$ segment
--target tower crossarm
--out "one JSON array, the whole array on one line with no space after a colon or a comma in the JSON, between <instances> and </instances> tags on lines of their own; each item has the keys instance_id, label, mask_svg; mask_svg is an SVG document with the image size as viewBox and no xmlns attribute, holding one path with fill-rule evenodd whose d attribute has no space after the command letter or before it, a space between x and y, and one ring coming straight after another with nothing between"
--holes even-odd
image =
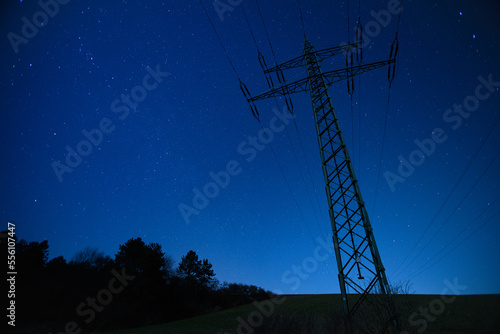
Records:
<instances>
[{"instance_id":1,"label":"tower crossarm","mask_svg":"<svg viewBox=\"0 0 500 334\"><path fill-rule=\"evenodd\" d=\"M361 43L349 43L351 44L346 44L335 47L332 47L316 51L316 56L319 62L321 62L329 58L337 55L343 52L347 52L349 49L353 49L358 47ZM281 70L294 69L292 68L302 67L306 65L306 54L301 55L283 63L275 66L264 71L266 73L277 72Z\"/></svg>"},{"instance_id":2,"label":"tower crossarm","mask_svg":"<svg viewBox=\"0 0 500 334\"><path fill-rule=\"evenodd\" d=\"M337 70L329 71L323 73L324 79L328 87L334 83L347 79L347 78L362 74L382 67L386 66L395 62L395 59L391 59L389 60L382 61L356 66L354 66Z\"/></svg>"},{"instance_id":3,"label":"tower crossarm","mask_svg":"<svg viewBox=\"0 0 500 334\"><path fill-rule=\"evenodd\" d=\"M393 59L388 60L365 64L326 72L321 74L317 74L318 78L313 75L279 87L273 89L248 99L248 102L252 102L265 99L301 92L305 92L309 91L309 84L311 79L316 80L321 76L325 81L326 85L329 86L335 83L346 79L350 77L362 74L385 66L395 62L396 61Z\"/></svg>"}]
</instances>

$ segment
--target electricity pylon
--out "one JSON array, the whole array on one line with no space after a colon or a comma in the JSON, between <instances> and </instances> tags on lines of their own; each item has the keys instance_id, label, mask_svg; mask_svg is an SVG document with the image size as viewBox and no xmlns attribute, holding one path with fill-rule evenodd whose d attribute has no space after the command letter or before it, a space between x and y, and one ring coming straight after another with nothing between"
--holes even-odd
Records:
<instances>
[{"instance_id":1,"label":"electricity pylon","mask_svg":"<svg viewBox=\"0 0 500 334\"><path fill-rule=\"evenodd\" d=\"M288 108L294 110L290 94L309 91L312 103L328 203L330 220L333 233L333 240L338 270L338 276L344 312L350 318L378 284L381 294L390 294L389 286L365 205L353 167L331 98L327 87L338 81L348 80L348 87L353 84L352 77L385 66L389 66L389 78L394 75L395 57L391 48L391 59L383 61L354 66L352 60L352 50L360 47L360 42L316 51L306 37L303 55L268 69L260 52L259 61L263 67L270 90L262 94L252 97L245 85L241 83L242 90L246 97L254 116L259 117L254 101L275 97L284 96ZM346 56L346 68L322 73L320 62L344 52ZM282 70L305 67L307 72L307 77L287 84ZM276 72L280 86L274 88L270 73ZM352 293L347 294L347 288L351 289ZM352 85L348 90L352 96Z\"/></svg>"}]
</instances>

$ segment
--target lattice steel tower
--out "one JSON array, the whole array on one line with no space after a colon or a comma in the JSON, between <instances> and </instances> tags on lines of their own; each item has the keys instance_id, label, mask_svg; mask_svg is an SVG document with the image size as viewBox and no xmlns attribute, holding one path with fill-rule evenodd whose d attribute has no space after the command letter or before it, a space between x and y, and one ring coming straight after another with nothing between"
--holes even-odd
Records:
<instances>
[{"instance_id":1,"label":"lattice steel tower","mask_svg":"<svg viewBox=\"0 0 500 334\"><path fill-rule=\"evenodd\" d=\"M396 52L392 46L390 60L353 66L353 50L360 48L360 42L316 51L306 37L305 41L303 55L270 68L266 68L265 61L259 52L259 61L263 67L270 90L257 96L251 97L245 85L240 83L254 116L258 117L255 101L274 97L283 96L289 109L294 108L289 94L308 91L311 97L325 184L338 271L338 276L344 311L350 318L367 296L378 285L381 294L390 294L388 283L365 205L353 167L331 98L327 87L338 81L348 80L348 86L354 84L353 77L362 73L389 65L389 81L394 75ZM329 58L344 53L346 56L346 68L325 72L321 71L320 63ZM307 77L291 83L286 83L283 71L304 66L307 72ZM276 72L280 86L275 88L270 74ZM347 294L347 287L354 293Z\"/></svg>"}]
</instances>

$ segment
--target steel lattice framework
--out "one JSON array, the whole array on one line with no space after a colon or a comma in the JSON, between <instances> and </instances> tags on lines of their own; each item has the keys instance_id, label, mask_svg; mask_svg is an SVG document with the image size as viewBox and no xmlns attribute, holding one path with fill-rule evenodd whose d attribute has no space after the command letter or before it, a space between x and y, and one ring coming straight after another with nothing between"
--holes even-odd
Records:
<instances>
[{"instance_id":1,"label":"steel lattice framework","mask_svg":"<svg viewBox=\"0 0 500 334\"><path fill-rule=\"evenodd\" d=\"M331 98L327 88L334 83L385 66L394 67L395 57L389 60L360 65L322 73L320 63L326 59L344 52L349 55L349 51L358 46L358 44L349 44L337 47L316 51L306 38L303 55L264 71L270 87L269 91L251 98L246 86L242 86L253 113L258 117L255 101L283 95L289 108L293 108L289 94L310 91L325 184L335 252L337 262L339 283L343 302L344 311L350 318L376 286L380 287L380 293L389 295L390 291L384 268L377 248L373 231L354 170ZM305 66L307 77L287 84L282 71ZM268 75L275 71L281 86L274 88ZM349 287L350 293L346 293Z\"/></svg>"}]
</instances>

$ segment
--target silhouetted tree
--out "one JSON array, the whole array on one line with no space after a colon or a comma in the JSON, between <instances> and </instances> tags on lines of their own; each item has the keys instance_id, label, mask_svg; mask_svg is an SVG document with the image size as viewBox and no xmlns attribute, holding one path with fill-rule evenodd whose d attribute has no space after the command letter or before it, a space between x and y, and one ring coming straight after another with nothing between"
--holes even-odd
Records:
<instances>
[{"instance_id":1,"label":"silhouetted tree","mask_svg":"<svg viewBox=\"0 0 500 334\"><path fill-rule=\"evenodd\" d=\"M172 262L163 252L161 246L157 243L145 244L141 238L129 239L125 244L119 246L119 251L115 256L115 265L120 268L124 268L127 274L135 277L117 299L122 305L122 319L126 319L128 326L135 326L161 322L165 317L162 311L170 301L167 295L167 283L171 277L172 271Z\"/></svg>"},{"instance_id":2,"label":"silhouetted tree","mask_svg":"<svg viewBox=\"0 0 500 334\"><path fill-rule=\"evenodd\" d=\"M167 256L165 256L161 246L157 243L151 243L147 246L141 238L129 239L125 244L119 246L119 251L115 256L115 262L120 267L126 267L127 272L134 274L143 275L166 282L172 275L172 265L173 261Z\"/></svg>"},{"instance_id":3,"label":"silhouetted tree","mask_svg":"<svg viewBox=\"0 0 500 334\"><path fill-rule=\"evenodd\" d=\"M68 321L75 318L75 310L82 302L87 303L89 297L102 296L101 291L108 288L112 278L117 286L116 272L133 277L122 290L113 293L112 303L102 303L103 309L97 312L95 318L88 324L80 318L76 319L83 332L90 332L106 329L117 329L141 326L177 320L202 314L218 309L248 303L256 299L270 298L266 291L254 286L226 283L219 287L211 263L206 259L199 259L197 253L191 250L184 256L176 271L173 270L174 261L170 256L165 255L160 244L156 243L145 244L141 238L129 239L125 244L120 245L114 260L97 249L88 247L76 253L68 264L61 255L48 261L49 251L48 241L32 242L21 240L16 243L16 270L20 272L16 281L16 305L19 315L19 324L30 325L29 333L64 332ZM0 232L0 249L7 253L6 239L8 231Z\"/></svg>"},{"instance_id":4,"label":"silhouetted tree","mask_svg":"<svg viewBox=\"0 0 500 334\"><path fill-rule=\"evenodd\" d=\"M179 277L185 280L187 284L192 285L198 286L206 288L214 288L218 282L214 278L215 274L212 268L212 264L208 262L207 258L199 261L197 253L192 250L190 250L186 255L182 257L181 261L177 270Z\"/></svg>"},{"instance_id":5,"label":"silhouetted tree","mask_svg":"<svg viewBox=\"0 0 500 334\"><path fill-rule=\"evenodd\" d=\"M17 260L18 267L27 268L30 270L40 269L44 267L47 262L48 258L48 249L49 247L47 239L41 242L28 242L22 238L17 244L16 248Z\"/></svg>"},{"instance_id":6,"label":"silhouetted tree","mask_svg":"<svg viewBox=\"0 0 500 334\"><path fill-rule=\"evenodd\" d=\"M67 266L67 263L63 256L59 256L54 258L47 263L47 269L48 267L51 271L53 270L58 271L58 270Z\"/></svg>"},{"instance_id":7,"label":"silhouetted tree","mask_svg":"<svg viewBox=\"0 0 500 334\"><path fill-rule=\"evenodd\" d=\"M259 287L253 285L249 285L234 283L230 283L224 282L217 291L216 298L217 302L220 306L227 307L232 307L244 304L250 303L253 301L258 300L258 301L267 299L271 298L274 294Z\"/></svg>"},{"instance_id":8,"label":"silhouetted tree","mask_svg":"<svg viewBox=\"0 0 500 334\"><path fill-rule=\"evenodd\" d=\"M86 268L91 269L101 270L108 266L112 261L111 257L104 254L104 252L100 252L97 248L86 247L85 249L76 253L71 260L71 264Z\"/></svg>"},{"instance_id":9,"label":"silhouetted tree","mask_svg":"<svg viewBox=\"0 0 500 334\"><path fill-rule=\"evenodd\" d=\"M41 242L31 242L21 239L16 246L16 270L19 274L16 278L16 308L18 312L17 323L23 323L30 321L42 321L45 315L44 302L49 296L48 291L45 290L46 272L45 268L48 258L48 249L49 247L47 239Z\"/></svg>"}]
</instances>

